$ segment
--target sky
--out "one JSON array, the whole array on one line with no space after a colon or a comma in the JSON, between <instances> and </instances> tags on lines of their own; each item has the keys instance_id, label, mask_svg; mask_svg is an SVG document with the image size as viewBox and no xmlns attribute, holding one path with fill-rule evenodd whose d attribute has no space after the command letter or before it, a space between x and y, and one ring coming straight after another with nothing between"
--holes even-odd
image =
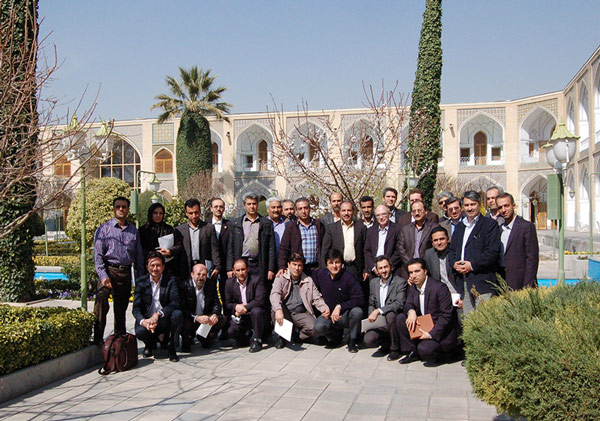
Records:
<instances>
[{"instance_id":1,"label":"sky","mask_svg":"<svg viewBox=\"0 0 600 421\"><path fill-rule=\"evenodd\" d=\"M150 111L155 96L166 92L165 75L178 76L178 66L209 68L216 77L215 84L228 87L223 99L233 105L232 113L264 112L275 104L291 112L306 102L311 110L362 107L366 103L363 85L391 89L397 84L397 91L407 97L412 90L425 0L301 1L191 1L119 0L85 1L41 0L39 9L43 55L51 62L56 51L59 67L41 93L42 97L56 102L55 115L60 118L79 108L79 113L95 106L93 117L117 120L158 117L159 110ZM563 89L600 44L600 9L596 1L532 0L447 0L443 2L442 35L443 60L442 81L442 103L479 102L514 99Z\"/></svg>"}]
</instances>

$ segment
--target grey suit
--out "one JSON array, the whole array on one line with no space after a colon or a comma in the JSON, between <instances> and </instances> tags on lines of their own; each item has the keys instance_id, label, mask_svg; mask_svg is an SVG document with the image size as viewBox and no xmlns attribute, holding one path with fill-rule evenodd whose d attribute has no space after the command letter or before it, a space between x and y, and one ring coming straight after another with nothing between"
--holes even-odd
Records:
<instances>
[{"instance_id":1,"label":"grey suit","mask_svg":"<svg viewBox=\"0 0 600 421\"><path fill-rule=\"evenodd\" d=\"M319 217L320 222L325 226L326 226L335 222L333 214L330 212L327 213L320 218Z\"/></svg>"},{"instance_id":2,"label":"grey suit","mask_svg":"<svg viewBox=\"0 0 600 421\"><path fill-rule=\"evenodd\" d=\"M408 278L408 273L406 265L409 260L414 257L416 245L415 223L410 223L401 227L400 240L400 254L402 262L402 266L399 273L403 277ZM425 220L422 230L420 243L418 249L418 257L423 258L427 249L431 247L431 230L439 224Z\"/></svg>"},{"instance_id":3,"label":"grey suit","mask_svg":"<svg viewBox=\"0 0 600 421\"><path fill-rule=\"evenodd\" d=\"M388 288L384 304L380 301L380 278L378 277L371 279L370 284L369 307L368 312L369 316L375 309L380 309L383 314L377 317L385 317L387 327L370 330L365 333L364 340L367 347L374 347L380 345L384 346L388 345L391 351L399 351L399 331L396 322L397 315L402 312L407 290L407 281L399 276L393 275L388 279Z\"/></svg>"},{"instance_id":4,"label":"grey suit","mask_svg":"<svg viewBox=\"0 0 600 421\"><path fill-rule=\"evenodd\" d=\"M427 266L428 273L431 278L438 279L447 285L451 293L456 294L457 292L456 280L454 276L453 270L448 258L448 248L442 253L437 252L434 248L431 248L426 250L424 258ZM446 268L447 278L446 280L442 279L440 269L440 258L446 257Z\"/></svg>"}]
</instances>

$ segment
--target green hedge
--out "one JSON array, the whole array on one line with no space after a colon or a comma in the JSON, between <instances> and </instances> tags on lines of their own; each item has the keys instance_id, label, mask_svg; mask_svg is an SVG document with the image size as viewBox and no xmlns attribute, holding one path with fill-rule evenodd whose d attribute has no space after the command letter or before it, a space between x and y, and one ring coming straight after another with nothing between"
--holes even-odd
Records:
<instances>
[{"instance_id":1,"label":"green hedge","mask_svg":"<svg viewBox=\"0 0 600 421\"><path fill-rule=\"evenodd\" d=\"M30 308L26 307L13 307L5 305L0 305L0 367L0 375L6 374L25 367L81 349L88 345L95 318L93 314L76 309L68 309L61 307Z\"/></svg>"},{"instance_id":2,"label":"green hedge","mask_svg":"<svg viewBox=\"0 0 600 421\"><path fill-rule=\"evenodd\" d=\"M576 285L511 292L488 301L465 319L463 338L465 343L467 371L477 397L512 416L521 416L531 420L549 419L554 420L600 420L600 389L598 385L600 374L600 284L593 282L581 282Z\"/></svg>"},{"instance_id":3,"label":"green hedge","mask_svg":"<svg viewBox=\"0 0 600 421\"><path fill-rule=\"evenodd\" d=\"M79 254L77 245L74 241L65 242L67 241L59 242L48 242L48 256L75 256ZM46 256L46 248L44 242L35 242L33 250L35 256Z\"/></svg>"},{"instance_id":4,"label":"green hedge","mask_svg":"<svg viewBox=\"0 0 600 421\"><path fill-rule=\"evenodd\" d=\"M46 256L42 255L38 255L33 257L35 265L40 266L59 266L63 267L66 265L77 265L80 261L80 256L60 256L54 255Z\"/></svg>"}]
</instances>

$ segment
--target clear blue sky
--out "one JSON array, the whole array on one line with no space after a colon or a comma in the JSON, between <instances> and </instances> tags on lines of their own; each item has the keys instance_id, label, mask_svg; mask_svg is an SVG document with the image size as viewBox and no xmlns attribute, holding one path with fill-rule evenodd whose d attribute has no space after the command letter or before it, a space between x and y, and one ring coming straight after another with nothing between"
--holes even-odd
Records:
<instances>
[{"instance_id":1,"label":"clear blue sky","mask_svg":"<svg viewBox=\"0 0 600 421\"><path fill-rule=\"evenodd\" d=\"M62 65L42 95L59 100L59 113L76 107L83 92L87 89L83 107L88 107L99 90L95 117L122 119L156 117L159 111L150 111L155 95L167 92L163 77L178 74L177 66L211 68L218 77L216 83L228 86L224 99L233 104L233 113L260 112L273 104L270 95L287 110L295 110L305 99L311 109L361 107L364 102L362 83L392 87L397 80L400 92L410 94L414 78L424 0L368 1L124 1L120 0L88 1L41 0L39 10L48 53L55 44ZM446 0L443 4L443 54L442 103L513 99L562 89L600 44L600 8L597 1L529 0L484 1L480 0Z\"/></svg>"}]
</instances>

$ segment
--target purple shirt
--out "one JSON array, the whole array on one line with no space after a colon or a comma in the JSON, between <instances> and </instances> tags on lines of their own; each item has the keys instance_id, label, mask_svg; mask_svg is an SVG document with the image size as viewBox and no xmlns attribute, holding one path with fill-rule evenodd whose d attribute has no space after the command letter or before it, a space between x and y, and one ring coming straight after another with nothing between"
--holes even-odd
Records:
<instances>
[{"instance_id":1,"label":"purple shirt","mask_svg":"<svg viewBox=\"0 0 600 421\"><path fill-rule=\"evenodd\" d=\"M94 258L96 270L100 280L108 279L107 269L104 262L118 265L129 266L134 264L137 274L142 274L144 263L141 244L138 232L134 225L127 223L123 228L119 223L115 217L109 221L101 225L96 231L94 237Z\"/></svg>"}]
</instances>

